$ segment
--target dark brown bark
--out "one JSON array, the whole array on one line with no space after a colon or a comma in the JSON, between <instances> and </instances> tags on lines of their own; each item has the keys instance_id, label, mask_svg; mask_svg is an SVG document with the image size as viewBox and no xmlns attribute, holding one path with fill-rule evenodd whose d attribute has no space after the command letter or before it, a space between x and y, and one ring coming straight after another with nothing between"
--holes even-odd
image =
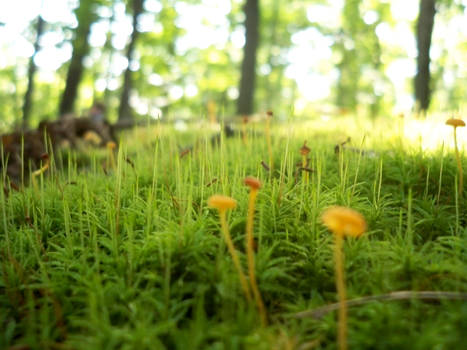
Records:
<instances>
[{"instance_id":1,"label":"dark brown bark","mask_svg":"<svg viewBox=\"0 0 467 350\"><path fill-rule=\"evenodd\" d=\"M256 55L259 42L259 23L260 17L259 0L246 0L244 7L245 17L245 39L244 54L241 69L241 75L239 95L237 102L237 113L240 115L251 115L254 110L254 97L256 74Z\"/></svg>"},{"instance_id":2,"label":"dark brown bark","mask_svg":"<svg viewBox=\"0 0 467 350\"><path fill-rule=\"evenodd\" d=\"M426 111L429 107L431 95L430 84L430 55L429 55L434 24L434 19L436 11L435 6L436 0L420 0L420 5L419 16L417 21L416 34L418 55L417 58L417 71L414 84L415 86L415 98L418 111Z\"/></svg>"},{"instance_id":3,"label":"dark brown bark","mask_svg":"<svg viewBox=\"0 0 467 350\"><path fill-rule=\"evenodd\" d=\"M134 55L135 47L139 35L138 28L138 23L139 17L143 10L143 0L132 0L133 14L133 18L132 23L133 27L133 31L130 38L130 41L127 48L126 57L128 61L128 66L124 74L124 78L121 95L119 108L118 113L118 119L121 120L128 119L132 119L132 113L131 108L129 104L129 98L132 87L132 73L130 69L130 65Z\"/></svg>"},{"instance_id":4,"label":"dark brown bark","mask_svg":"<svg viewBox=\"0 0 467 350\"><path fill-rule=\"evenodd\" d=\"M34 59L40 48L40 39L42 35L44 28L44 21L40 15L37 19L36 30L36 38L34 44L34 52L30 59L29 63L28 72L28 83L26 92L24 96L24 99L22 111L22 127L26 129L28 123L31 109L32 105L32 99L34 91L34 78L37 67L35 64Z\"/></svg>"},{"instance_id":5,"label":"dark brown bark","mask_svg":"<svg viewBox=\"0 0 467 350\"><path fill-rule=\"evenodd\" d=\"M78 20L78 26L76 29L74 38L72 43L73 51L67 75L65 87L60 103L59 110L60 117L72 112L73 112L74 106L77 96L79 84L80 84L84 70L83 61L89 52L90 47L88 40L92 23L93 23L96 17L93 10L94 0L81 0L79 7L75 12Z\"/></svg>"}]
</instances>

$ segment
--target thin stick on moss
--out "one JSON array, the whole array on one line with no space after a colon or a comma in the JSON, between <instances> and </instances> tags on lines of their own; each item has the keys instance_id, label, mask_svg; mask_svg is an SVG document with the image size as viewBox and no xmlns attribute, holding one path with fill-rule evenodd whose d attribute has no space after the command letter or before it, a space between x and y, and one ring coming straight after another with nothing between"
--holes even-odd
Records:
<instances>
[{"instance_id":1,"label":"thin stick on moss","mask_svg":"<svg viewBox=\"0 0 467 350\"><path fill-rule=\"evenodd\" d=\"M420 300L436 301L443 300L456 300L467 301L467 293L457 292L429 291L398 291L385 294L362 297L345 301L346 306L349 307L364 305L376 301L386 301L409 300L413 299ZM319 319L330 313L339 309L342 304L339 302L312 309L293 314L291 317L297 319L310 318Z\"/></svg>"}]
</instances>

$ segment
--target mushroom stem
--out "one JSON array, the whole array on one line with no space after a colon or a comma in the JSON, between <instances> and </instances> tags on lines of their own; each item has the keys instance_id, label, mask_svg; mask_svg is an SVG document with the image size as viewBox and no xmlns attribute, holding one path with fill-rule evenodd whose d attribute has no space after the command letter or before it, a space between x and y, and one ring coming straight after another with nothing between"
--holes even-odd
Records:
<instances>
[{"instance_id":1,"label":"mushroom stem","mask_svg":"<svg viewBox=\"0 0 467 350\"><path fill-rule=\"evenodd\" d=\"M258 191L257 189L252 187L249 194L249 200L246 231L247 231L246 240L246 246L248 262L248 272L250 279L250 284L257 307L260 314L262 324L264 327L267 323L267 317L265 308L259 289L257 285L255 271L255 266L253 230L254 213L255 209L255 203Z\"/></svg>"},{"instance_id":2,"label":"mushroom stem","mask_svg":"<svg viewBox=\"0 0 467 350\"><path fill-rule=\"evenodd\" d=\"M463 193L463 171L460 157L458 148L457 141L456 127L454 127L454 138L455 152L457 164L459 175L459 189L458 187L459 196L462 197Z\"/></svg>"},{"instance_id":3,"label":"mushroom stem","mask_svg":"<svg viewBox=\"0 0 467 350\"><path fill-rule=\"evenodd\" d=\"M305 179L305 184L307 185L309 181L309 175L307 170L306 172L307 164L307 157L306 155L302 155L302 166Z\"/></svg>"},{"instance_id":4,"label":"mushroom stem","mask_svg":"<svg viewBox=\"0 0 467 350\"><path fill-rule=\"evenodd\" d=\"M113 170L117 169L116 168L116 162L114 152L116 145L114 142L109 142L107 143L108 155L108 163Z\"/></svg>"},{"instance_id":5,"label":"mushroom stem","mask_svg":"<svg viewBox=\"0 0 467 350\"><path fill-rule=\"evenodd\" d=\"M38 176L44 173L49 167L49 160L47 160L43 166L39 169L33 172L32 175L34 177Z\"/></svg>"},{"instance_id":6,"label":"mushroom stem","mask_svg":"<svg viewBox=\"0 0 467 350\"><path fill-rule=\"evenodd\" d=\"M333 232L335 237L334 252L335 265L336 285L339 305L338 320L338 346L339 350L347 350L347 315L346 290L344 272L344 258L342 250L344 235L357 237L363 234L366 230L367 226L364 217L358 212L349 208L335 206L324 211L321 217L324 224L329 230Z\"/></svg>"},{"instance_id":7,"label":"mushroom stem","mask_svg":"<svg viewBox=\"0 0 467 350\"><path fill-rule=\"evenodd\" d=\"M302 147L300 149L300 153L302 156L302 171L304 174L305 184L307 185L309 181L309 175L307 170L308 163L308 159L307 157L310 151L310 148L306 146L307 141L305 140Z\"/></svg>"},{"instance_id":8,"label":"mushroom stem","mask_svg":"<svg viewBox=\"0 0 467 350\"><path fill-rule=\"evenodd\" d=\"M345 280L344 271L344 265L343 261L344 259L342 251L343 241L343 234L337 233L335 236L334 254L335 262L336 284L339 302L338 321L338 348L341 350L347 350L347 315L346 292Z\"/></svg>"},{"instance_id":9,"label":"mushroom stem","mask_svg":"<svg viewBox=\"0 0 467 350\"><path fill-rule=\"evenodd\" d=\"M251 299L251 295L246 278L244 274L237 254L230 235L227 224L226 217L226 209L219 209L219 213L222 232L230 254L234 263L234 265L239 275L240 282L245 295L247 300L250 301Z\"/></svg>"},{"instance_id":10,"label":"mushroom stem","mask_svg":"<svg viewBox=\"0 0 467 350\"><path fill-rule=\"evenodd\" d=\"M33 186L36 190L37 188L37 184L36 177L41 175L42 174L49 168L50 162L50 158L47 156L43 156L43 158L45 161L41 168L33 172L31 175Z\"/></svg>"}]
</instances>

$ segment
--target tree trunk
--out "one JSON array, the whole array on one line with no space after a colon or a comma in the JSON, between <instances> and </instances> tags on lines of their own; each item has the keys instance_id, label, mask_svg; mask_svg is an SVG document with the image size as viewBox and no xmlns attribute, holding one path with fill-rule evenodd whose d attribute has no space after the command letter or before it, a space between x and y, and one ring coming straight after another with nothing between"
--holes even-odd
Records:
<instances>
[{"instance_id":1,"label":"tree trunk","mask_svg":"<svg viewBox=\"0 0 467 350\"><path fill-rule=\"evenodd\" d=\"M254 104L255 78L256 78L256 56L259 40L259 19L260 15L259 10L259 0L247 0L244 7L245 17L245 35L246 39L244 49L244 53L241 71L241 75L239 96L237 102L237 113L240 115L249 115L253 114Z\"/></svg>"},{"instance_id":2,"label":"tree trunk","mask_svg":"<svg viewBox=\"0 0 467 350\"><path fill-rule=\"evenodd\" d=\"M429 108L431 94L430 87L430 56L429 54L436 10L435 9L435 4L436 0L420 0L420 6L419 15L417 23L416 34L418 55L417 58L417 72L414 83L415 87L415 93L416 107L418 111L424 112Z\"/></svg>"},{"instance_id":3,"label":"tree trunk","mask_svg":"<svg viewBox=\"0 0 467 350\"><path fill-rule=\"evenodd\" d=\"M78 25L75 31L75 35L72 43L73 51L68 70L65 87L60 103L59 110L60 116L73 112L75 102L77 97L78 87L81 81L84 70L83 64L83 60L89 52L90 48L88 40L92 23L96 20L96 16L93 10L94 0L81 0L79 6L75 11L76 16L78 21Z\"/></svg>"},{"instance_id":4,"label":"tree trunk","mask_svg":"<svg viewBox=\"0 0 467 350\"><path fill-rule=\"evenodd\" d=\"M34 91L34 78L37 67L35 64L34 59L40 48L40 39L42 35L44 27L44 22L43 18L39 15L37 19L36 30L36 37L34 45L34 52L30 59L29 63L28 72L28 83L26 92L24 96L24 99L22 111L22 127L26 128L28 125L29 118L32 105L32 99Z\"/></svg>"},{"instance_id":5,"label":"tree trunk","mask_svg":"<svg viewBox=\"0 0 467 350\"><path fill-rule=\"evenodd\" d=\"M118 120L132 119L132 113L131 108L129 104L129 96L131 91L132 85L132 80L130 66L132 60L134 55L135 47L137 39L139 35L138 28L138 21L141 14L143 10L143 0L132 0L133 14L133 18L132 23L133 27L133 31L131 35L130 41L127 48L126 57L128 61L128 65L124 74L124 78L121 95L119 108L118 113Z\"/></svg>"}]
</instances>

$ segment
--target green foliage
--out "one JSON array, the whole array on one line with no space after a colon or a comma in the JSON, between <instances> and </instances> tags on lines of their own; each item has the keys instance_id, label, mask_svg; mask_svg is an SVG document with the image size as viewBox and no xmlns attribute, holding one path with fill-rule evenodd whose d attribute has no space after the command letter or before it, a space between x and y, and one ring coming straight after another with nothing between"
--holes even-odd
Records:
<instances>
[{"instance_id":1,"label":"green foliage","mask_svg":"<svg viewBox=\"0 0 467 350\"><path fill-rule=\"evenodd\" d=\"M363 12L364 1L346 1L342 11L342 28L334 46L335 51L339 53L341 58L338 64L339 72L339 78L336 95L336 105L354 111L363 99L369 107L368 112L373 118L381 111L382 93L380 85L386 81L382 70L383 66L381 61L382 49L375 31L378 24L388 19L389 13L389 3L372 2L370 6L366 5ZM368 11L373 11L377 17L373 23L367 25L362 17Z\"/></svg>"},{"instance_id":2,"label":"green foliage","mask_svg":"<svg viewBox=\"0 0 467 350\"><path fill-rule=\"evenodd\" d=\"M349 298L401 290L466 291L467 233L465 226L465 200L456 196L456 165L452 154L439 152L427 153L402 141L396 148L386 125L379 126L340 118L331 132L318 129L317 125L277 125L273 130L274 172L270 173L260 164L268 155L261 125L251 127L247 145L239 138L222 139L219 146L212 146L205 125L198 131L183 134L163 125L133 131L125 135L120 145L117 170L104 172L106 151L66 152L56 155L51 171L39 179L37 188L27 186L20 192L0 192L0 347L116 349L193 349L220 348L271 349L278 344L335 349L336 319L332 313L319 320L290 318L292 313L334 302L335 294L331 235L318 221L323 208L337 204L349 206L363 212L370 229L360 239L345 242L345 261ZM376 302L349 309L349 342L352 349L459 348L463 345L467 310L463 301L443 301L438 303L408 300ZM270 316L270 325L261 329L254 306L246 304L233 265L220 234L216 212L207 208L206 199L216 193L230 195L238 200L238 207L228 215L232 237L245 265L244 240L248 190L241 182L246 175L258 176L263 182L258 198L254 231L258 246L256 258L258 284ZM353 140L361 138L366 130L372 133L362 143L365 152L345 148L338 156L334 152L334 145L350 132ZM301 160L299 150L305 138L310 148L310 182L307 187L295 165ZM183 157L179 156L179 149L197 141L193 152Z\"/></svg>"}]
</instances>

